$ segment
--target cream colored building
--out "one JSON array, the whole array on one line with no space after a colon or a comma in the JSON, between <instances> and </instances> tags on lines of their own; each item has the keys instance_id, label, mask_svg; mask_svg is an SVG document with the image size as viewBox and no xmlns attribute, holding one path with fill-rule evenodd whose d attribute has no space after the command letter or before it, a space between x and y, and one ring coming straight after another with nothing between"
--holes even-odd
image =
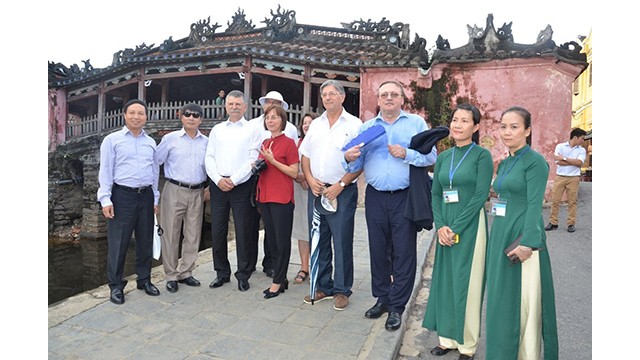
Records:
<instances>
[{"instance_id":1,"label":"cream colored building","mask_svg":"<svg viewBox=\"0 0 640 360\"><path fill-rule=\"evenodd\" d=\"M592 81L592 30L590 30L588 37L579 37L582 47L582 52L586 54L587 58L588 66L575 81L573 85L572 108L572 115L571 128L579 127L587 131L586 140L583 145L587 150L587 159L583 165L582 170L585 175L584 178L585 181L591 181L592 175Z\"/></svg>"}]
</instances>

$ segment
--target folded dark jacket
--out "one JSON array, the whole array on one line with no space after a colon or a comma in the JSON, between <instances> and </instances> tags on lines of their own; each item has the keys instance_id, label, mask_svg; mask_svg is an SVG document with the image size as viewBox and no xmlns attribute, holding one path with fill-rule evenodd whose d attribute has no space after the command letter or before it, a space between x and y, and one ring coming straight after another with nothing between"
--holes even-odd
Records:
<instances>
[{"instance_id":1,"label":"folded dark jacket","mask_svg":"<svg viewBox=\"0 0 640 360\"><path fill-rule=\"evenodd\" d=\"M433 227L433 216L431 206L431 191L432 181L427 172L426 167L418 167L410 165L410 181L409 192L406 206L404 216L413 221L416 225L416 231L421 231L422 229L431 230ZM430 153L433 147L440 140L449 135L449 129L445 126L438 126L438 127L424 131L412 137L409 148L424 154Z\"/></svg>"}]
</instances>

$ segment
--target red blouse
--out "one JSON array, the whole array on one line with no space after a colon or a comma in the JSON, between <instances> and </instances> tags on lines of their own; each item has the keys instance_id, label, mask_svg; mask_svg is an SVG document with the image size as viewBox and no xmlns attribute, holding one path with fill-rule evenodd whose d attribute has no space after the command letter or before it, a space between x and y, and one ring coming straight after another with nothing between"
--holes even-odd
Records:
<instances>
[{"instance_id":1,"label":"red blouse","mask_svg":"<svg viewBox=\"0 0 640 360\"><path fill-rule=\"evenodd\" d=\"M267 168L260 173L257 188L257 192L256 197L259 202L264 203L271 202L285 204L294 202L294 198L293 185L294 179L282 172L267 161ZM293 140L285 135L282 134L274 138L265 139L262 145L266 148L271 147L275 160L288 166L299 162L298 151L297 146ZM261 154L258 159L265 159Z\"/></svg>"}]
</instances>

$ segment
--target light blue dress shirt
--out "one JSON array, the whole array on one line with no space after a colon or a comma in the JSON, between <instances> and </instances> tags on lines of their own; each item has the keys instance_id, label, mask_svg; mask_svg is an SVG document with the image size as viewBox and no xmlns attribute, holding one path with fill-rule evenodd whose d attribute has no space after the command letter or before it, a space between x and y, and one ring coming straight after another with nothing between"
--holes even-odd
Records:
<instances>
[{"instance_id":1,"label":"light blue dress shirt","mask_svg":"<svg viewBox=\"0 0 640 360\"><path fill-rule=\"evenodd\" d=\"M343 158L342 162L347 172L355 173L364 167L364 172L367 183L379 191L392 191L404 189L409 186L410 165L424 167L435 164L437 153L435 146L429 154L422 154L415 150L408 148L412 137L419 133L428 130L428 125L422 117L401 111L397 119L391 125L383 120L380 113L374 118L365 122L360 128L359 133L363 132L370 127L378 124L384 127L386 133L370 143L361 148L361 156L349 164ZM406 159L394 158L389 152L387 145L395 145L398 144L406 148Z\"/></svg>"},{"instance_id":2,"label":"light blue dress shirt","mask_svg":"<svg viewBox=\"0 0 640 360\"><path fill-rule=\"evenodd\" d=\"M99 188L97 194L98 200L103 207L113 205L111 200L112 188L114 183L124 186L135 188L145 187L151 185L154 193L154 205L158 205L160 195L158 189L159 168L154 159L156 148L155 140L148 136L143 129L136 138L126 126L120 130L106 136L103 141L100 148Z\"/></svg>"},{"instance_id":3,"label":"light blue dress shirt","mask_svg":"<svg viewBox=\"0 0 640 360\"><path fill-rule=\"evenodd\" d=\"M207 176L204 162L206 150L209 139L198 130L196 136L192 139L183 128L165 135L158 146L155 156L156 161L159 166L164 164L164 172L165 178L192 185L200 184L207 180Z\"/></svg>"}]
</instances>

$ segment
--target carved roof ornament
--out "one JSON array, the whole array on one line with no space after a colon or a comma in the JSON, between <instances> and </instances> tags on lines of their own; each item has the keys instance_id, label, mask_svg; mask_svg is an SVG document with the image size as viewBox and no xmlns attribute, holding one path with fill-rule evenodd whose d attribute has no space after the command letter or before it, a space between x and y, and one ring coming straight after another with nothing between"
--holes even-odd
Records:
<instances>
[{"instance_id":1,"label":"carved roof ornament","mask_svg":"<svg viewBox=\"0 0 640 360\"><path fill-rule=\"evenodd\" d=\"M192 24L190 34L188 38L188 41L195 46L198 45L207 43L214 33L217 28L222 27L217 22L211 26L210 21L210 16L206 20L204 19Z\"/></svg>"},{"instance_id":2,"label":"carved roof ornament","mask_svg":"<svg viewBox=\"0 0 640 360\"><path fill-rule=\"evenodd\" d=\"M419 63L421 68L425 69L429 67L429 56L427 50L426 52L426 47L427 41L416 34L414 41L409 47L411 54L420 58L420 62Z\"/></svg>"},{"instance_id":3,"label":"carved roof ornament","mask_svg":"<svg viewBox=\"0 0 640 360\"><path fill-rule=\"evenodd\" d=\"M141 45L137 45L135 49L127 48L114 53L112 62L112 66L116 66L121 64L125 62L129 58L136 56L142 55L148 53L152 51L155 44L147 45L143 42Z\"/></svg>"},{"instance_id":4,"label":"carved roof ornament","mask_svg":"<svg viewBox=\"0 0 640 360\"><path fill-rule=\"evenodd\" d=\"M247 21L245 16L244 11L239 8L232 18L232 22L230 25L227 21L228 29L224 32L235 33L241 33L249 31L254 29L256 25L253 25L251 20Z\"/></svg>"},{"instance_id":5,"label":"carved roof ornament","mask_svg":"<svg viewBox=\"0 0 640 360\"><path fill-rule=\"evenodd\" d=\"M285 41L293 39L296 33L296 23L295 11L282 9L278 4L278 8L275 15L272 9L270 12L272 17L271 19L266 18L262 21L266 26L265 36L276 41Z\"/></svg>"},{"instance_id":6,"label":"carved roof ornament","mask_svg":"<svg viewBox=\"0 0 640 360\"><path fill-rule=\"evenodd\" d=\"M469 37L469 42L465 45L455 49L451 49L448 40L439 35L436 44L436 49L433 55L433 62L461 62L484 61L509 58L523 58L535 56L555 56L569 62L586 62L586 55L572 47L557 47L552 38L553 32L549 24L540 32L534 44L520 44L514 42L511 27L513 22L505 23L497 31L493 23L493 14L488 14L485 28L467 25L467 30Z\"/></svg>"},{"instance_id":7,"label":"carved roof ornament","mask_svg":"<svg viewBox=\"0 0 640 360\"><path fill-rule=\"evenodd\" d=\"M386 40L397 46L405 49L409 46L408 41L409 36L408 31L408 26L400 22L392 23L384 17L383 17L380 22L372 22L370 18L366 21L361 19L350 23L340 23L345 29L354 31L375 33L380 35L379 38Z\"/></svg>"}]
</instances>

